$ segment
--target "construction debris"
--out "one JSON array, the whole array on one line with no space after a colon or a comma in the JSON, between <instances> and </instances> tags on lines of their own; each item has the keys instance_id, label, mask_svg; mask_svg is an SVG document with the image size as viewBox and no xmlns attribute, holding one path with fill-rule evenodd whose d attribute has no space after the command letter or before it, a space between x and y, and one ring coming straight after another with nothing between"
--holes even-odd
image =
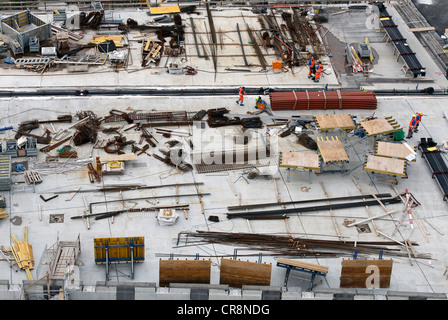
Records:
<instances>
[{"instance_id":1,"label":"construction debris","mask_svg":"<svg viewBox=\"0 0 448 320\"><path fill-rule=\"evenodd\" d=\"M316 150L318 149L316 141L313 140L308 134L304 133L300 133L297 137L297 142L303 146L311 150Z\"/></svg>"},{"instance_id":2,"label":"construction debris","mask_svg":"<svg viewBox=\"0 0 448 320\"><path fill-rule=\"evenodd\" d=\"M177 219L178 219L178 214L174 211L170 209L160 209L157 215L157 219L160 225L170 226L175 224Z\"/></svg>"},{"instance_id":3,"label":"construction debris","mask_svg":"<svg viewBox=\"0 0 448 320\"><path fill-rule=\"evenodd\" d=\"M425 267L440 268L440 263L429 254L417 252L418 242L410 239L413 234L429 242L430 236L426 224L443 236L436 221L441 216L419 211L421 204L407 188L405 193L380 193L377 176L391 171L372 171L365 174L378 193L365 194L355 181L361 195L352 196L354 189L342 188L343 178L324 181L336 188L341 196L329 196L321 181L324 197L319 197L311 183L315 176L325 180L329 173L350 174L359 167L369 172L368 160L378 155L378 140L389 141L400 126L394 117L365 116L356 124L357 115L346 115L352 124L324 127L319 117L326 113L336 116L343 109L373 110L393 99L377 99L378 91L359 88L344 90L338 74L325 73L325 88L314 83L303 86L308 70L305 64L311 56L330 69L339 66L324 46L339 35L327 33L336 23L315 4L270 4L267 8L251 5L240 14L229 17L236 10L208 2L200 6L148 6L143 19L113 19L113 10L104 10L99 2L91 2L91 10L68 18L64 10L53 10L52 38L44 40L35 35L21 44L18 37L7 42L15 56L5 60L3 66L18 74L26 70L66 75L75 80L75 71L87 86L74 89L39 89L33 95L49 96L47 105L30 110L24 109L41 98L11 100L4 116L5 127L0 129L2 162L1 191L11 191L11 208L39 202L37 207L10 211L4 197L0 195L0 220L12 212L11 226L38 221L42 228L46 227L45 218L51 223L64 222L64 214L85 222L90 233L109 227L121 231L128 225L144 224L141 217L157 219L164 236L177 232L178 240L174 250L205 245L223 245L209 251L211 256L232 256L227 246L234 248L234 261L239 256L273 256L280 263L289 262L291 266L308 266L282 257L335 259L375 255L401 258L432 259ZM399 160L403 167L412 161L412 175L418 167L416 151L420 150L446 200L446 167L443 163L443 150L431 138L421 139L418 149L407 144L394 143L410 150L414 157ZM370 78L371 82L359 81L355 72L366 73L375 47L370 47L367 39L359 45L345 41L340 46L352 68L353 84L374 86L381 78ZM19 242L12 233L11 253L30 281L34 262L25 226L24 242ZM74 255L64 256L52 256L50 268L59 263L57 279L62 280L64 293L74 287ZM370 121L381 119L393 129L371 133L367 128ZM239 86L249 85L245 98L246 107L233 101ZM133 243L123 240L127 251L116 248L120 258L133 259ZM394 186L409 177L393 171L388 178ZM67 92L75 96L77 104L65 105ZM30 57L19 56L24 43L29 46ZM289 180L294 174L308 176L309 181L300 177L298 184ZM258 233L259 224L267 221L269 232ZM17 19L8 21L16 31L22 27ZM231 77L237 78L238 86L223 83ZM323 222L331 218L331 230L327 234ZM198 174L206 174L205 182L195 182ZM37 79L44 85L50 78L46 74ZM397 85L410 79L387 79ZM187 204L180 203L180 197L193 197ZM191 188L195 192L179 193L181 187ZM36 211L36 216L21 217L22 213ZM45 119L46 112L60 115L55 118ZM110 238L100 245L107 252ZM3 97L15 96L13 91L4 91ZM199 96L213 96L216 100L201 100ZM0 52L10 54L0 41ZM225 30L217 25L227 18ZM297 155L284 162L286 153ZM74 197L78 193L88 193L82 199ZM383 16L381 24L386 27L388 17ZM63 201L57 194L70 193ZM111 75L110 82L104 80L104 73ZM298 216L301 221L300 228L294 223ZM369 239L370 223L375 231ZM336 14L350 13L349 7ZM404 239L394 238L398 230ZM129 95L140 95L139 99L130 99ZM268 81L273 88L262 88ZM131 74L142 71L134 80ZM331 140L324 137L331 130ZM387 158L396 160L396 153ZM179 100L186 94L190 99ZM328 141L332 146L321 147ZM153 12L167 13L155 16Z\"/></svg>"}]
</instances>

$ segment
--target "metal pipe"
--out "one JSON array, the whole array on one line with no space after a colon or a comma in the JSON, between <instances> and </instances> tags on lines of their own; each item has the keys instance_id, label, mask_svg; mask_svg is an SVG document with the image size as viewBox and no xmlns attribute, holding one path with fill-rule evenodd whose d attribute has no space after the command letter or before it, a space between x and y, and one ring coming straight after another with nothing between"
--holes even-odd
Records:
<instances>
[{"instance_id":1,"label":"metal pipe","mask_svg":"<svg viewBox=\"0 0 448 320\"><path fill-rule=\"evenodd\" d=\"M230 210L242 210L260 207L277 205L298 204L300 203L317 202L329 200L329 201L346 200L351 200L367 198L373 198L373 196L371 195L361 195L359 196L334 197L333 198L323 199L312 199L295 201L283 202L277 203L279 202L267 203L259 203L250 205L234 206L228 206L227 209ZM376 197L380 198L387 197L391 197L391 193L384 193L382 194L376 194Z\"/></svg>"},{"instance_id":2,"label":"metal pipe","mask_svg":"<svg viewBox=\"0 0 448 320\"><path fill-rule=\"evenodd\" d=\"M241 35L239 27L239 25L237 22L237 30L238 34L241 47L242 51L243 58L246 66L251 66L248 63L245 53L243 44Z\"/></svg>"},{"instance_id":3,"label":"metal pipe","mask_svg":"<svg viewBox=\"0 0 448 320\"><path fill-rule=\"evenodd\" d=\"M316 211L340 209L350 208L368 205L379 205L378 201L372 200L368 201L345 203L335 204L315 206L308 207L296 208L277 210L269 210L249 212L228 213L227 216L228 219L237 218L241 218L258 217L267 215L271 216L276 215L285 215L293 213L302 213ZM398 198L383 199L382 202L384 204L392 204L397 203L402 201Z\"/></svg>"},{"instance_id":4,"label":"metal pipe","mask_svg":"<svg viewBox=\"0 0 448 320\"><path fill-rule=\"evenodd\" d=\"M177 194L171 195L166 195L160 196L154 197L156 196L149 197L131 198L127 199L111 200L107 201L93 202L89 203L89 211L91 215L93 213L92 208L93 204L94 205L109 203L115 202L132 201L149 199L153 199L157 198L158 199L162 198L179 197L197 196L200 194L195 193L193 194L187 194L175 195ZM202 193L199 195L210 195L210 193Z\"/></svg>"},{"instance_id":5,"label":"metal pipe","mask_svg":"<svg viewBox=\"0 0 448 320\"><path fill-rule=\"evenodd\" d=\"M227 95L233 95L237 93L235 88L212 88L192 89L163 89L159 88L123 89L109 89L99 88L83 90L85 96L109 96L137 95L146 96L204 96ZM0 98L5 97L36 97L40 96L44 97L49 96L79 96L79 90L71 89L43 89L32 91L16 91L6 90L0 91ZM448 95L447 89L428 89L416 90L392 89L372 90L377 96L425 96L429 95L438 96L444 96ZM297 92L306 91L311 92L323 90L320 88L315 88L301 89L296 87L284 88L270 88L268 87L263 89L266 92L289 92L293 91ZM253 87L255 88L246 87L246 95L260 95L260 87ZM338 88L334 90L345 91L360 91L360 88L350 88ZM327 92L334 91L329 89Z\"/></svg>"}]
</instances>

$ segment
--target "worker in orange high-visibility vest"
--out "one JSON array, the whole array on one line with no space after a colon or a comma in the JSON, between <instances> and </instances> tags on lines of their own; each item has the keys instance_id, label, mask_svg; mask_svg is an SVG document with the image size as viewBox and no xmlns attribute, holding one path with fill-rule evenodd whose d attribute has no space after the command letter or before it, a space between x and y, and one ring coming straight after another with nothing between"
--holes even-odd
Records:
<instances>
[{"instance_id":1,"label":"worker in orange high-visibility vest","mask_svg":"<svg viewBox=\"0 0 448 320\"><path fill-rule=\"evenodd\" d=\"M412 138L414 129L415 129L417 122L415 113L413 116L412 114L412 118L409 125L407 139Z\"/></svg>"},{"instance_id":2,"label":"worker in orange high-visibility vest","mask_svg":"<svg viewBox=\"0 0 448 320\"><path fill-rule=\"evenodd\" d=\"M416 114L416 126L414 130L414 132L418 132L418 127L420 123L422 120L423 113L421 112L420 112Z\"/></svg>"},{"instance_id":3,"label":"worker in orange high-visibility vest","mask_svg":"<svg viewBox=\"0 0 448 320\"><path fill-rule=\"evenodd\" d=\"M255 108L262 110L265 110L266 108L266 101L264 101L259 95L256 100L256 104Z\"/></svg>"},{"instance_id":4,"label":"worker in orange high-visibility vest","mask_svg":"<svg viewBox=\"0 0 448 320\"><path fill-rule=\"evenodd\" d=\"M323 68L322 64L319 61L316 69L315 79L314 80L315 82L319 82L320 80L321 75Z\"/></svg>"},{"instance_id":5,"label":"worker in orange high-visibility vest","mask_svg":"<svg viewBox=\"0 0 448 320\"><path fill-rule=\"evenodd\" d=\"M312 58L308 61L309 70L308 74L308 78L309 78L313 77L316 71L315 66L316 63L315 62L314 57L310 57Z\"/></svg>"},{"instance_id":6,"label":"worker in orange high-visibility vest","mask_svg":"<svg viewBox=\"0 0 448 320\"><path fill-rule=\"evenodd\" d=\"M239 99L235 102L238 104L239 102L240 106L243 106L244 96L246 94L245 87L240 87L239 90Z\"/></svg>"}]
</instances>

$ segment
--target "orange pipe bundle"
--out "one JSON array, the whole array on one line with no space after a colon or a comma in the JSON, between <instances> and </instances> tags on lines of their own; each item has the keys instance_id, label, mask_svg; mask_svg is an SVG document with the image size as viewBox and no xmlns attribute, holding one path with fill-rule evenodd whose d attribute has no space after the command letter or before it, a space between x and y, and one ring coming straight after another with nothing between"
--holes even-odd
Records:
<instances>
[{"instance_id":1,"label":"orange pipe bundle","mask_svg":"<svg viewBox=\"0 0 448 320\"><path fill-rule=\"evenodd\" d=\"M375 93L372 91L343 91L337 90L335 91L325 91L275 92L270 92L270 102L272 110L314 110L339 109L377 109L377 101Z\"/></svg>"}]
</instances>

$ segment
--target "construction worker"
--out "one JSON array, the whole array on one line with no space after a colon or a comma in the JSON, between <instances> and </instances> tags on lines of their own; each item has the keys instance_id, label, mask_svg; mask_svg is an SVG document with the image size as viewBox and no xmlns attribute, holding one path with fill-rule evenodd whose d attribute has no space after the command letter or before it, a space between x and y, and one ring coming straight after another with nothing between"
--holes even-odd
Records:
<instances>
[{"instance_id":1,"label":"construction worker","mask_svg":"<svg viewBox=\"0 0 448 320\"><path fill-rule=\"evenodd\" d=\"M316 71L315 68L315 63L316 65L314 58L315 57L311 57L311 58L308 62L309 70L308 74L308 78L312 78L314 75Z\"/></svg>"},{"instance_id":2,"label":"construction worker","mask_svg":"<svg viewBox=\"0 0 448 320\"><path fill-rule=\"evenodd\" d=\"M262 99L259 95L256 100L256 104L255 108L262 110L265 110L266 106L266 101L262 100Z\"/></svg>"},{"instance_id":3,"label":"construction worker","mask_svg":"<svg viewBox=\"0 0 448 320\"><path fill-rule=\"evenodd\" d=\"M321 75L323 68L323 67L319 60L316 68L316 72L314 81L317 82L321 81L320 80Z\"/></svg>"},{"instance_id":4,"label":"construction worker","mask_svg":"<svg viewBox=\"0 0 448 320\"><path fill-rule=\"evenodd\" d=\"M414 132L418 132L418 127L420 123L422 120L423 113L421 112L420 112L416 114L416 126L414 130Z\"/></svg>"},{"instance_id":5,"label":"construction worker","mask_svg":"<svg viewBox=\"0 0 448 320\"><path fill-rule=\"evenodd\" d=\"M239 102L240 106L243 106L244 96L246 94L245 89L245 87L240 87L239 90L239 100L236 101L237 105Z\"/></svg>"},{"instance_id":6,"label":"construction worker","mask_svg":"<svg viewBox=\"0 0 448 320\"><path fill-rule=\"evenodd\" d=\"M415 129L417 121L416 119L416 115L414 115L416 114L412 115L412 118L409 125L408 134L406 138L410 139L411 137L412 139L413 134L413 130Z\"/></svg>"},{"instance_id":7,"label":"construction worker","mask_svg":"<svg viewBox=\"0 0 448 320\"><path fill-rule=\"evenodd\" d=\"M357 125L354 131L354 135L357 135L359 138L363 138L365 136L365 132L360 124L357 124Z\"/></svg>"}]
</instances>

